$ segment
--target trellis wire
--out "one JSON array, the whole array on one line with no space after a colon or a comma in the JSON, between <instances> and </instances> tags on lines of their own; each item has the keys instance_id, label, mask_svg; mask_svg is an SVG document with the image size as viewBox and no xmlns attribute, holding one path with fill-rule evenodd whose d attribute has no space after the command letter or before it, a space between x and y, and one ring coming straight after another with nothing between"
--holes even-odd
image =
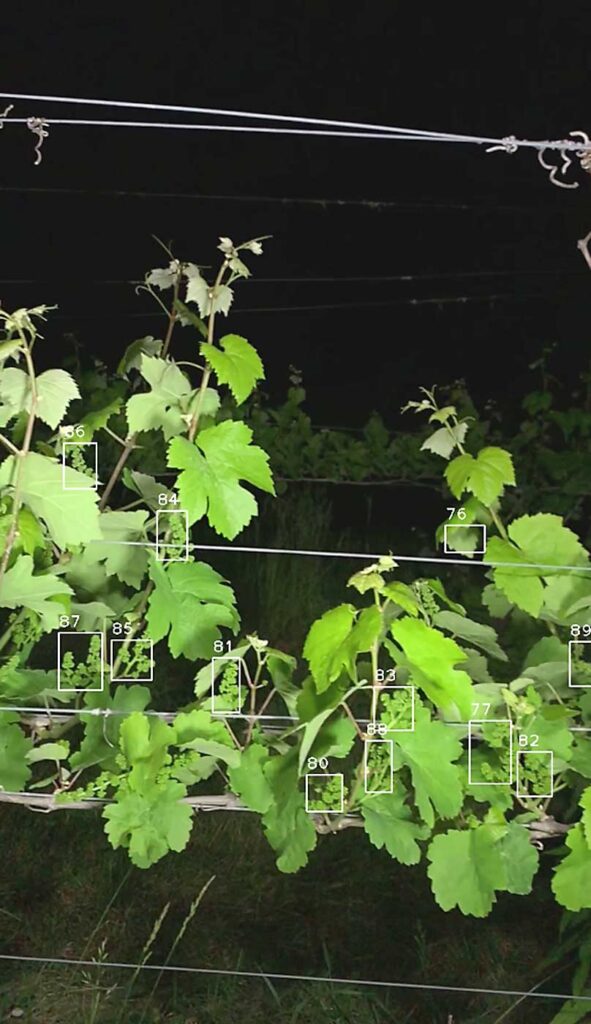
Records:
<instances>
[{"instance_id":1,"label":"trellis wire","mask_svg":"<svg viewBox=\"0 0 591 1024\"><path fill-rule=\"evenodd\" d=\"M133 963L19 955L15 954L0 954L0 960L52 964L132 970L143 970L239 977L247 978L322 983L328 985L340 985L441 992L472 995L485 995L509 997L533 998L591 1003L591 996L539 991L534 988L527 991L443 985L438 984L362 979L348 979L330 976L301 975L262 971L253 971L183 966L166 964L160 965L143 962L139 965Z\"/></svg>"}]
</instances>

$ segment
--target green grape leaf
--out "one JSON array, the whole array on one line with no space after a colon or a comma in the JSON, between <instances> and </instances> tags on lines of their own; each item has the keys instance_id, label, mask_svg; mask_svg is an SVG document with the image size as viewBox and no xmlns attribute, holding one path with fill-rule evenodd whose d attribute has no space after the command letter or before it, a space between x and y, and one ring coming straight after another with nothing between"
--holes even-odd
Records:
<instances>
[{"instance_id":1,"label":"green grape leaf","mask_svg":"<svg viewBox=\"0 0 591 1024\"><path fill-rule=\"evenodd\" d=\"M484 506L489 506L502 495L505 485L515 485L515 475L510 453L498 447L488 447L481 450L476 458L466 453L457 456L448 466L445 471L445 478L454 497L460 498L463 492L469 490Z\"/></svg>"},{"instance_id":2,"label":"green grape leaf","mask_svg":"<svg viewBox=\"0 0 591 1024\"><path fill-rule=\"evenodd\" d=\"M378 849L385 848L393 858L406 865L418 864L422 853L417 840L427 838L430 833L429 827L413 822L411 812L405 802L405 794L398 788L391 794L369 796L365 798L361 806L361 813L364 820L364 828L372 844Z\"/></svg>"},{"instance_id":3,"label":"green grape leaf","mask_svg":"<svg viewBox=\"0 0 591 1024\"><path fill-rule=\"evenodd\" d=\"M264 379L264 368L259 356L253 346L245 339L238 335L230 334L221 338L219 342L219 348L206 342L201 342L200 349L202 355L213 369L220 384L228 385L237 403L240 404L251 394L258 380Z\"/></svg>"},{"instance_id":4,"label":"green grape leaf","mask_svg":"<svg viewBox=\"0 0 591 1024\"><path fill-rule=\"evenodd\" d=\"M90 411L80 420L80 425L85 429L84 440L91 441L95 433L106 426L112 416L119 412L123 404L123 400L122 396L116 396L104 406L99 409Z\"/></svg>"},{"instance_id":5,"label":"green grape leaf","mask_svg":"<svg viewBox=\"0 0 591 1024\"><path fill-rule=\"evenodd\" d=\"M188 843L192 822L192 807L179 801L186 795L186 787L176 782L169 781L154 788L149 794L145 793L128 792L118 796L118 801L104 808L103 815L106 821L105 831L113 848L124 847L128 849L132 863L141 868L148 868L167 854L169 850L180 852Z\"/></svg>"},{"instance_id":6,"label":"green grape leaf","mask_svg":"<svg viewBox=\"0 0 591 1024\"><path fill-rule=\"evenodd\" d=\"M244 804L252 810L264 815L270 808L273 801L273 793L264 772L264 768L269 759L269 752L267 748L258 743L252 742L242 751L238 766L229 768L228 775L232 790L239 796Z\"/></svg>"},{"instance_id":7,"label":"green grape leaf","mask_svg":"<svg viewBox=\"0 0 591 1024\"><path fill-rule=\"evenodd\" d=\"M206 323L191 309L178 299L174 300L174 307L178 315L179 322L184 326L194 326L205 340L208 336L208 331Z\"/></svg>"},{"instance_id":8,"label":"green grape leaf","mask_svg":"<svg viewBox=\"0 0 591 1024\"><path fill-rule=\"evenodd\" d=\"M539 862L539 855L537 850L530 841L528 829L516 822L510 822L507 831L499 843L499 849L506 873L506 880L503 888L512 893L520 895L526 895L530 893Z\"/></svg>"},{"instance_id":9,"label":"green grape leaf","mask_svg":"<svg viewBox=\"0 0 591 1024\"><path fill-rule=\"evenodd\" d=\"M26 758L32 746L32 741L26 737L19 725L19 716L11 712L1 712L0 717L0 788L7 792L22 792L31 774Z\"/></svg>"},{"instance_id":10,"label":"green grape leaf","mask_svg":"<svg viewBox=\"0 0 591 1024\"><path fill-rule=\"evenodd\" d=\"M439 455L448 460L457 444L462 444L465 438L468 427L467 423L463 422L455 426L443 427L435 431L421 446L421 450L427 450Z\"/></svg>"},{"instance_id":11,"label":"green grape leaf","mask_svg":"<svg viewBox=\"0 0 591 1024\"><path fill-rule=\"evenodd\" d=\"M129 430L132 433L161 429L166 440L186 429L186 424L183 419L184 409L181 400L191 392L191 383L174 362L142 354L140 371L142 376L150 386L151 390L147 393L134 395L127 401L126 412Z\"/></svg>"},{"instance_id":12,"label":"green grape leaf","mask_svg":"<svg viewBox=\"0 0 591 1024\"><path fill-rule=\"evenodd\" d=\"M240 763L240 753L234 746L229 733L221 720L212 718L209 712L204 709L195 709L189 712L177 715L174 722L175 742L181 749L190 749L224 760L230 767L237 767Z\"/></svg>"},{"instance_id":13,"label":"green grape leaf","mask_svg":"<svg viewBox=\"0 0 591 1024\"><path fill-rule=\"evenodd\" d=\"M159 502L159 494L165 494L167 501L174 496L174 492L156 480L153 476L134 470L130 471L126 466L122 475L123 484L131 490L140 495L149 506L153 509L162 508Z\"/></svg>"},{"instance_id":14,"label":"green grape leaf","mask_svg":"<svg viewBox=\"0 0 591 1024\"><path fill-rule=\"evenodd\" d=\"M224 626L237 633L239 622L233 590L226 584L218 573L205 563L171 563L165 568L151 557L149 573L155 587L150 596L146 618L148 635L155 643L167 636L170 651L175 658L182 654L189 659L210 658L214 641L221 637L219 626Z\"/></svg>"},{"instance_id":15,"label":"green grape leaf","mask_svg":"<svg viewBox=\"0 0 591 1024\"><path fill-rule=\"evenodd\" d=\"M151 694L147 687L134 684L129 686L118 685L112 696L106 691L96 691L85 694L85 711L110 709L116 713L107 717L81 713L80 718L84 726L84 736L78 750L70 756L70 765L73 771L80 771L94 765L100 765L106 770L116 770L116 756L118 752L121 726L125 720L124 712L128 713L144 711L151 699Z\"/></svg>"},{"instance_id":16,"label":"green grape leaf","mask_svg":"<svg viewBox=\"0 0 591 1024\"><path fill-rule=\"evenodd\" d=\"M136 546L138 542L146 539L145 526L148 515L146 510L134 511L106 511L101 514L99 523L102 539L100 543L93 544L91 548L85 552L85 561L89 566L94 562L104 562L108 576L116 576L123 582L135 588L139 588L148 566L148 547Z\"/></svg>"},{"instance_id":17,"label":"green grape leaf","mask_svg":"<svg viewBox=\"0 0 591 1024\"><path fill-rule=\"evenodd\" d=\"M186 294L186 302L195 302L198 306L201 319L205 318L212 312L221 312L227 315L233 299L233 291L226 285L218 285L215 291L215 296L212 302L212 288L201 275L197 267L191 264L186 266L186 275L188 279Z\"/></svg>"},{"instance_id":18,"label":"green grape leaf","mask_svg":"<svg viewBox=\"0 0 591 1024\"><path fill-rule=\"evenodd\" d=\"M22 548L26 554L33 555L36 550L45 547L45 540L39 523L29 508L25 507L21 507L18 514L17 529L17 536L20 542Z\"/></svg>"},{"instance_id":19,"label":"green grape leaf","mask_svg":"<svg viewBox=\"0 0 591 1024\"><path fill-rule=\"evenodd\" d=\"M28 669L19 667L17 658L13 663L12 659L0 666L0 697L5 701L10 701L16 704L22 704L26 701L35 698L51 697L57 700L64 699L69 702L70 696L57 690L57 674L55 670L49 672L39 669Z\"/></svg>"},{"instance_id":20,"label":"green grape leaf","mask_svg":"<svg viewBox=\"0 0 591 1024\"><path fill-rule=\"evenodd\" d=\"M263 826L268 841L277 854L277 865L280 871L287 873L296 872L307 863L309 852L316 846L317 834L310 816L306 811L304 793L298 787L298 775L296 759L297 751L293 753L271 757L263 769L272 794L273 801L263 816Z\"/></svg>"},{"instance_id":21,"label":"green grape leaf","mask_svg":"<svg viewBox=\"0 0 591 1024\"><path fill-rule=\"evenodd\" d=\"M26 760L28 764L33 764L46 760L61 761L67 759L69 752L69 744L64 741L60 742L53 742L41 743L40 745L29 750L26 756Z\"/></svg>"},{"instance_id":22,"label":"green grape leaf","mask_svg":"<svg viewBox=\"0 0 591 1024\"><path fill-rule=\"evenodd\" d=\"M251 444L252 431L245 423L227 420L199 432L194 444L183 438L174 438L168 448L168 466L182 470L178 478L178 489L183 509L187 509L190 526L207 514L209 525L219 534L232 541L258 511L256 499L238 481L244 480L270 494L275 492L267 455L261 448Z\"/></svg>"},{"instance_id":23,"label":"green grape leaf","mask_svg":"<svg viewBox=\"0 0 591 1024\"><path fill-rule=\"evenodd\" d=\"M97 507L98 496L95 490L87 490L90 478L68 467L62 467L58 462L30 451L24 459L21 494L23 502L37 518L43 521L56 545L62 549L100 539L99 515ZM0 489L12 482L12 465L14 457L10 456L0 466ZM62 483L62 472L66 487ZM78 487L85 490L73 490Z\"/></svg>"},{"instance_id":24,"label":"green grape leaf","mask_svg":"<svg viewBox=\"0 0 591 1024\"><path fill-rule=\"evenodd\" d=\"M0 426L5 426L10 420L24 411L28 411L27 406L30 402L30 395L29 378L27 373L15 367L3 367L0 377Z\"/></svg>"},{"instance_id":25,"label":"green grape leaf","mask_svg":"<svg viewBox=\"0 0 591 1024\"><path fill-rule=\"evenodd\" d=\"M588 846L591 850L591 785L583 793L579 802L583 812L582 815L581 822L585 838Z\"/></svg>"},{"instance_id":26,"label":"green grape leaf","mask_svg":"<svg viewBox=\"0 0 591 1024\"><path fill-rule=\"evenodd\" d=\"M462 754L462 745L452 729L440 722L431 718L429 711L417 701L415 709L415 728L413 732L401 732L397 734L394 749L394 767L397 771L403 764L409 767L413 784L415 801L422 819L428 826L433 827L435 820L434 807L440 818L452 818L458 813L462 805L462 789L460 769L456 763Z\"/></svg>"},{"instance_id":27,"label":"green grape leaf","mask_svg":"<svg viewBox=\"0 0 591 1024\"><path fill-rule=\"evenodd\" d=\"M64 417L68 406L72 400L80 398L80 394L77 384L69 373L62 369L50 369L39 375L36 379L37 400L36 415L51 427L55 429ZM29 412L30 399L26 407Z\"/></svg>"},{"instance_id":28,"label":"green grape leaf","mask_svg":"<svg viewBox=\"0 0 591 1024\"><path fill-rule=\"evenodd\" d=\"M421 687L429 698L439 707L446 711L453 710L454 704L465 722L469 719L473 693L471 680L467 673L454 667L456 663L466 660L466 653L451 639L445 636L422 621L405 617L391 624L390 630L395 640L402 649L410 669L412 682Z\"/></svg>"},{"instance_id":29,"label":"green grape leaf","mask_svg":"<svg viewBox=\"0 0 591 1024\"><path fill-rule=\"evenodd\" d=\"M344 604L330 610L312 624L306 638L303 653L310 666L310 670L318 692L323 693L345 668L351 677L355 679L355 661L358 654L370 651L378 637L382 627L381 613L376 606L363 609L355 622L355 610L352 605Z\"/></svg>"},{"instance_id":30,"label":"green grape leaf","mask_svg":"<svg viewBox=\"0 0 591 1024\"><path fill-rule=\"evenodd\" d=\"M580 822L574 826L570 828L565 841L569 851L567 855L557 866L552 882L552 889L559 904L568 910L575 912L585 909L591 908L591 847L586 841L583 826Z\"/></svg>"},{"instance_id":31,"label":"green grape leaf","mask_svg":"<svg viewBox=\"0 0 591 1024\"><path fill-rule=\"evenodd\" d=\"M0 607L13 609L23 607L33 610L40 616L43 627L46 632L57 628L60 614L64 613L64 602L54 600L57 596L65 595L69 598L73 593L70 586L51 573L33 575L34 563L31 555L21 555L5 574L0 593Z\"/></svg>"},{"instance_id":32,"label":"green grape leaf","mask_svg":"<svg viewBox=\"0 0 591 1024\"><path fill-rule=\"evenodd\" d=\"M486 561L551 566L561 567L565 565L588 566L589 556L574 533L563 525L561 517L548 513L540 513L532 516L527 515L513 521L508 528L510 542L496 537L491 538L487 546ZM511 602L534 617L538 616L544 602L545 594L543 580L547 581L554 573L553 568L523 568L519 565L503 565L493 569L495 585Z\"/></svg>"},{"instance_id":33,"label":"green grape leaf","mask_svg":"<svg viewBox=\"0 0 591 1024\"><path fill-rule=\"evenodd\" d=\"M436 836L430 844L427 855L430 862L428 873L436 901L443 910L448 911L457 906L463 914L482 918L489 914L496 899L495 891L506 887L506 872L499 845L495 841L488 826L483 826L463 831L452 830Z\"/></svg>"},{"instance_id":34,"label":"green grape leaf","mask_svg":"<svg viewBox=\"0 0 591 1024\"><path fill-rule=\"evenodd\" d=\"M154 338L153 336L147 336L136 340L127 347L117 367L116 372L118 376L123 376L127 378L130 370L135 369L140 370L142 354L152 357L159 357L162 348L163 342Z\"/></svg>"},{"instance_id":35,"label":"green grape leaf","mask_svg":"<svg viewBox=\"0 0 591 1024\"><path fill-rule=\"evenodd\" d=\"M433 624L437 627L445 630L483 650L492 657L505 661L509 659L498 643L497 634L492 627L479 623L451 611L443 610L434 617Z\"/></svg>"},{"instance_id":36,"label":"green grape leaf","mask_svg":"<svg viewBox=\"0 0 591 1024\"><path fill-rule=\"evenodd\" d=\"M394 581L385 585L382 591L382 594L405 611L405 612L413 617L417 617L419 613L418 603L412 590L408 585L398 581Z\"/></svg>"}]
</instances>

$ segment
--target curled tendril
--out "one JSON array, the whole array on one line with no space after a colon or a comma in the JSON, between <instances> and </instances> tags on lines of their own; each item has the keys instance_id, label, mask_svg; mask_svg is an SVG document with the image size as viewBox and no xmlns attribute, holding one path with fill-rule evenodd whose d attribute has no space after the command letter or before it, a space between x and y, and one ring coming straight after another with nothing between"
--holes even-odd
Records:
<instances>
[{"instance_id":1,"label":"curled tendril","mask_svg":"<svg viewBox=\"0 0 591 1024\"><path fill-rule=\"evenodd\" d=\"M4 120L8 115L10 111L14 108L14 104L10 104L5 107L4 111L0 115L0 131L4 126Z\"/></svg>"},{"instance_id":2,"label":"curled tendril","mask_svg":"<svg viewBox=\"0 0 591 1024\"><path fill-rule=\"evenodd\" d=\"M39 165L42 160L42 155L41 150L44 140L48 135L49 123L43 118L29 117L26 122L27 128L33 132L37 137L37 141L35 145L35 151L36 157L35 162L35 166Z\"/></svg>"},{"instance_id":3,"label":"curled tendril","mask_svg":"<svg viewBox=\"0 0 591 1024\"><path fill-rule=\"evenodd\" d=\"M512 135L503 138L500 144L486 148L486 152L489 153L499 151L503 151L511 154L516 153L519 147L516 136Z\"/></svg>"}]
</instances>

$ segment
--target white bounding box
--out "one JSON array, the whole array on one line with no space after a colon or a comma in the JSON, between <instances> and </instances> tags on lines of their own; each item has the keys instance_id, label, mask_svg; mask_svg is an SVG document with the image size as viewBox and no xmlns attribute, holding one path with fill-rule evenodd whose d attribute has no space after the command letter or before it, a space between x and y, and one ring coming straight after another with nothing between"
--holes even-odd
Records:
<instances>
[{"instance_id":1,"label":"white bounding box","mask_svg":"<svg viewBox=\"0 0 591 1024\"><path fill-rule=\"evenodd\" d=\"M573 682L573 649L574 645L582 644L591 645L591 639L584 640L576 639L568 641L568 686L572 688L591 688L591 683L579 683Z\"/></svg>"},{"instance_id":2,"label":"white bounding box","mask_svg":"<svg viewBox=\"0 0 591 1024\"><path fill-rule=\"evenodd\" d=\"M554 771L554 755L552 750L525 749L516 751L516 795L522 799L549 799L553 797L554 793L553 779ZM526 756L529 758L534 757L546 757L548 761L549 783L549 792L532 794L523 789L521 784L520 773L521 759Z\"/></svg>"},{"instance_id":3,"label":"white bounding box","mask_svg":"<svg viewBox=\"0 0 591 1024\"><path fill-rule=\"evenodd\" d=\"M57 634L57 687L58 691L71 693L78 692L103 692L104 688L104 664L105 660L104 641L104 633L97 631L63 631L59 630ZM100 636L100 687L65 687L61 685L61 669L62 651L62 637L73 636L79 637L82 636Z\"/></svg>"},{"instance_id":4,"label":"white bounding box","mask_svg":"<svg viewBox=\"0 0 591 1024\"><path fill-rule=\"evenodd\" d=\"M468 784L474 786L482 785L485 786L511 786L513 783L513 722L509 719L496 719L483 718L479 719L469 719L468 724ZM492 782L485 780L478 780L474 778L473 767L473 749L472 745L474 737L472 729L474 725L483 726L481 725L502 724L508 726L509 750L509 776L507 780Z\"/></svg>"},{"instance_id":5,"label":"white bounding box","mask_svg":"<svg viewBox=\"0 0 591 1024\"><path fill-rule=\"evenodd\" d=\"M394 741L385 739L366 739L364 742L364 790L366 794L375 795L392 794L394 790ZM389 778L388 788L374 789L368 787L368 775L369 767L368 762L370 745L387 745L389 748L389 768L388 772Z\"/></svg>"},{"instance_id":6,"label":"white bounding box","mask_svg":"<svg viewBox=\"0 0 591 1024\"><path fill-rule=\"evenodd\" d=\"M154 663L153 656L153 641L149 638L140 638L136 639L122 638L110 639L110 677L112 682L153 682ZM150 660L150 674L147 676L132 676L128 677L122 676L114 676L113 669L117 657L115 651L115 644L127 644L125 645L138 644L149 645L148 655Z\"/></svg>"},{"instance_id":7,"label":"white bounding box","mask_svg":"<svg viewBox=\"0 0 591 1024\"><path fill-rule=\"evenodd\" d=\"M485 554L487 541L487 528L485 524L452 524L446 523L444 526L444 553L449 554L463 553L470 554ZM451 549L448 546L448 531L456 529L467 530L477 529L482 531L481 538L481 547L469 551L455 548Z\"/></svg>"},{"instance_id":8,"label":"white bounding box","mask_svg":"<svg viewBox=\"0 0 591 1024\"><path fill-rule=\"evenodd\" d=\"M98 442L92 441L87 442L77 441L64 441L62 444L62 489L72 491L96 491L98 487ZM66 447L92 447L94 450L94 482L90 482L87 487L70 487L66 485L66 477L65 470L72 467L66 465L65 457L66 457Z\"/></svg>"},{"instance_id":9,"label":"white bounding box","mask_svg":"<svg viewBox=\"0 0 591 1024\"><path fill-rule=\"evenodd\" d=\"M189 536L188 513L186 509L156 509L156 559L163 563L172 562L184 562L188 561L189 553ZM171 542L164 543L164 540L160 538L161 522L160 517L163 515L167 516L176 515L181 515L185 517L185 539L182 544ZM177 549L184 552L183 556L178 558L172 557L163 557L161 553L161 547L172 549Z\"/></svg>"},{"instance_id":10,"label":"white bounding box","mask_svg":"<svg viewBox=\"0 0 591 1024\"><path fill-rule=\"evenodd\" d=\"M382 736L391 733L405 733L414 732L415 728L415 694L416 688L414 685L380 684L372 687L372 690L378 690L378 698L377 702L379 705L379 698L383 693L387 693L391 691L411 691L411 697L410 711L411 721L410 728L387 727L385 723L376 720L368 722L368 735L375 735ZM380 709L376 707L376 713Z\"/></svg>"},{"instance_id":11,"label":"white bounding box","mask_svg":"<svg viewBox=\"0 0 591 1024\"><path fill-rule=\"evenodd\" d=\"M226 656L214 656L211 660L211 714L226 717L232 717L241 716L242 700L242 660L239 656L231 655ZM217 676L216 663L235 663L237 666L237 676L238 692L236 700L236 705L234 708L226 709L221 708L217 710L215 706L216 696L221 699L221 695L215 693L215 684ZM223 666L221 670L223 674Z\"/></svg>"},{"instance_id":12,"label":"white bounding box","mask_svg":"<svg viewBox=\"0 0 591 1024\"><path fill-rule=\"evenodd\" d=\"M344 777L343 773L307 773L305 776L305 809L307 813L338 814L344 813ZM310 799L315 799L314 795L310 793L309 779L319 779L328 780L326 779L338 778L340 782L339 808L331 809L322 808L322 810L309 807Z\"/></svg>"}]
</instances>

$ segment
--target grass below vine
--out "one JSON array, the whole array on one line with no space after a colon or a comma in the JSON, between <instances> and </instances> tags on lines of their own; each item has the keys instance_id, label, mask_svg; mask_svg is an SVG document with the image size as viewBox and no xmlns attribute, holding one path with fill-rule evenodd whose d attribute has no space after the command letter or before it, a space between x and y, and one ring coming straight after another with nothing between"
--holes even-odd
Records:
<instances>
[{"instance_id":1,"label":"grass below vine","mask_svg":"<svg viewBox=\"0 0 591 1024\"><path fill-rule=\"evenodd\" d=\"M34 815L26 809L3 807L0 814L0 949L24 956L49 956L139 963L157 918L168 902L171 907L150 950L150 963L163 964L196 895L210 876L216 875L173 955L175 965L347 978L360 978L483 988L528 989L540 980L535 967L552 946L560 913L547 894L547 877L539 880L537 893L526 901L503 895L489 918L481 921L441 912L433 902L424 868L403 869L354 830L322 839L309 867L294 877L279 874L255 814L199 815L189 847L145 872L130 867L125 852L110 849L97 812ZM25 1013L20 1019L31 1024L155 1024L218 1024L240 1020L242 1024L388 1024L446 1024L450 1013L455 1024L493 1023L513 999L410 990L388 991L338 985L166 973L152 996L156 972L143 971L129 993L126 989L131 972L100 967L87 969L4 962L0 969L0 1020L16 1007ZM535 1000L518 1007L509 1021L547 1023L558 1007ZM117 894L98 929L92 934L113 895Z\"/></svg>"}]
</instances>

